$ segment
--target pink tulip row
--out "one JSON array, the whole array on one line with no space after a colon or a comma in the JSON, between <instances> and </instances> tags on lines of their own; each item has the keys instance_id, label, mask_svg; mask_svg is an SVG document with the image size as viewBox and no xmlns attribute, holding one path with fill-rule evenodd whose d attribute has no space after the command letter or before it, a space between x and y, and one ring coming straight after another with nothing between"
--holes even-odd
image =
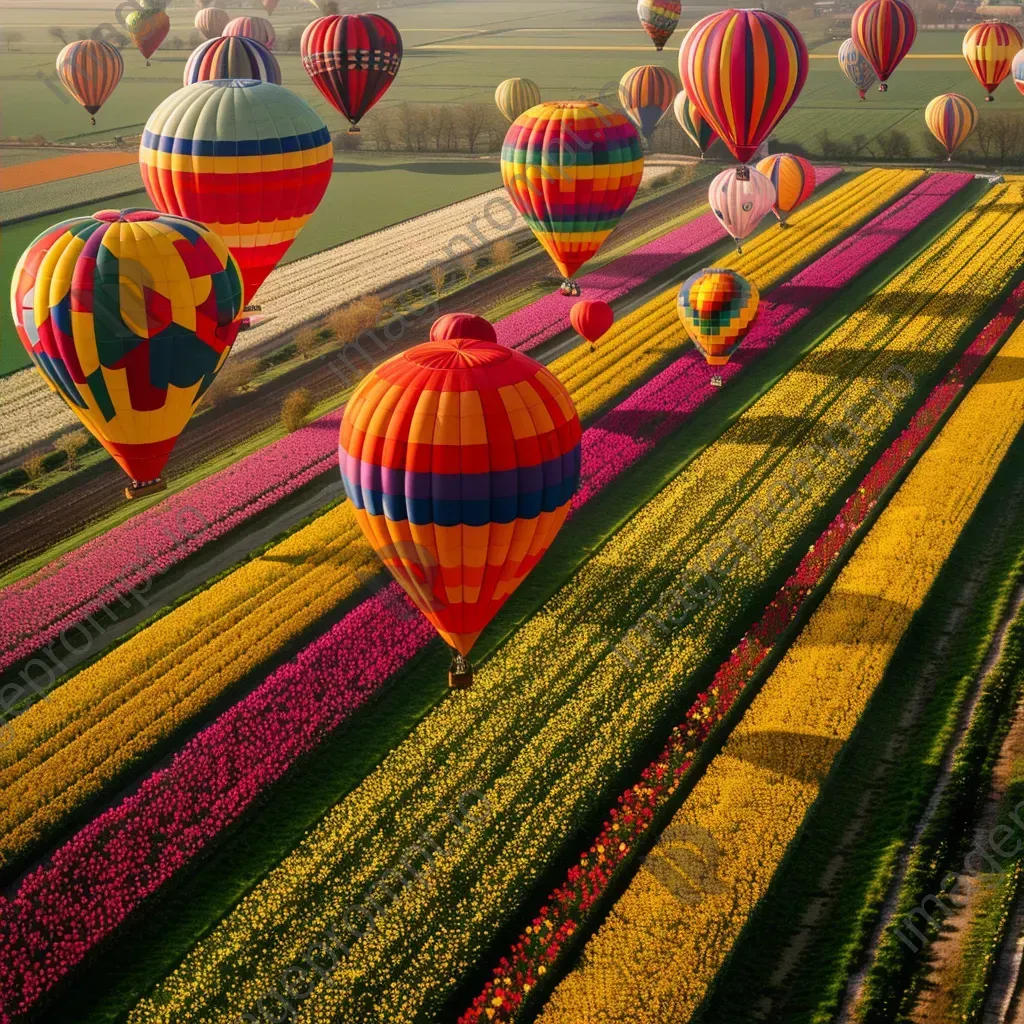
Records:
<instances>
[{"instance_id":1,"label":"pink tulip row","mask_svg":"<svg viewBox=\"0 0 1024 1024\"><path fill-rule=\"evenodd\" d=\"M26 876L14 900L0 902L0 1007L16 1012L33 1004L170 877L249 806L255 797L362 706L389 678L433 638L433 630L411 606L395 583L361 604L187 744L168 766L149 777L132 796L104 813L60 848L49 863ZM612 476L601 469L606 453L623 469L647 449L631 449L631 458L624 460L615 428L628 405L643 431L642 406L628 399L584 433L585 477L604 486ZM873 249L877 258L956 190L954 176L944 174L938 182L926 182L897 205L900 212L884 224L886 243ZM659 388L654 416L661 434L712 396L706 385L694 394L684 389ZM787 310L810 308L811 295L791 302L795 280L776 290L765 304L766 320L789 317ZM823 281L814 304L833 295L834 249L797 278ZM861 242L870 249L880 232L878 217L837 248L851 261ZM821 264L832 276L805 277ZM764 336L779 339L781 327ZM686 355L673 366L688 365Z\"/></svg>"},{"instance_id":2,"label":"pink tulip row","mask_svg":"<svg viewBox=\"0 0 1024 1024\"><path fill-rule=\"evenodd\" d=\"M726 238L726 233L715 216L709 212L587 275L580 280L584 299L612 302L661 272ZM526 353L565 330L570 308L579 300L555 292L504 318L497 326L498 342ZM815 169L817 187L827 183L842 172L841 167L819 167Z\"/></svg>"},{"instance_id":3,"label":"pink tulip row","mask_svg":"<svg viewBox=\"0 0 1024 1024\"><path fill-rule=\"evenodd\" d=\"M716 369L725 384L816 310L820 308L972 180L972 174L934 174L789 281L773 290L769 299L763 300L755 324L728 365ZM595 496L607 484L654 447L712 396L711 371L699 353L692 349L626 399L583 435L582 483L573 501L573 512Z\"/></svg>"}]
</instances>

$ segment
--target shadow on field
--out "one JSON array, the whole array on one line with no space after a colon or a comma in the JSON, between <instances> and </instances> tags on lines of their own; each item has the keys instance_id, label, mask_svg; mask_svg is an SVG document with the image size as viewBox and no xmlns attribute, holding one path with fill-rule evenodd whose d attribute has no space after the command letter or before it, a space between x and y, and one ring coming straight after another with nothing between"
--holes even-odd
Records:
<instances>
[{"instance_id":1,"label":"shadow on field","mask_svg":"<svg viewBox=\"0 0 1024 1024\"><path fill-rule=\"evenodd\" d=\"M842 739L786 730L765 730L735 734L730 738L727 750L728 754L740 760L802 783L819 782L827 772L835 756L844 744Z\"/></svg>"},{"instance_id":2,"label":"shadow on field","mask_svg":"<svg viewBox=\"0 0 1024 1024\"><path fill-rule=\"evenodd\" d=\"M416 173L444 175L494 174L497 168L496 164L491 162L451 161L430 161L380 165L357 162L348 163L337 159L333 165L333 171L350 173L363 172L385 172L391 170L403 170Z\"/></svg>"}]
</instances>

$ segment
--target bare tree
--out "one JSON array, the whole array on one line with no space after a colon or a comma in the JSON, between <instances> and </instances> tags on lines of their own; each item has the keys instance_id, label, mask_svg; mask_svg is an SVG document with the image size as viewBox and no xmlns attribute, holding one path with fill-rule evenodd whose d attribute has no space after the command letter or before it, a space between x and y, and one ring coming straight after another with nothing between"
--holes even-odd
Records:
<instances>
[{"instance_id":1,"label":"bare tree","mask_svg":"<svg viewBox=\"0 0 1024 1024\"><path fill-rule=\"evenodd\" d=\"M881 158L888 160L908 160L911 156L911 146L909 137L903 132L896 129L892 129L879 135L876 140L879 148Z\"/></svg>"},{"instance_id":2,"label":"bare tree","mask_svg":"<svg viewBox=\"0 0 1024 1024\"><path fill-rule=\"evenodd\" d=\"M1 32L3 40L6 42L7 52L11 51L12 44L23 42L25 37L23 33L16 31L5 31Z\"/></svg>"},{"instance_id":3,"label":"bare tree","mask_svg":"<svg viewBox=\"0 0 1024 1024\"><path fill-rule=\"evenodd\" d=\"M499 150L508 131L508 124L505 118L497 109L492 109L485 128L487 136L488 150L493 151Z\"/></svg>"},{"instance_id":4,"label":"bare tree","mask_svg":"<svg viewBox=\"0 0 1024 1024\"><path fill-rule=\"evenodd\" d=\"M429 126L429 115L426 108L421 105L403 103L398 106L398 115L402 138L407 149L411 151L421 151L426 148L427 133Z\"/></svg>"},{"instance_id":5,"label":"bare tree","mask_svg":"<svg viewBox=\"0 0 1024 1024\"><path fill-rule=\"evenodd\" d=\"M389 153L393 148L398 129L394 108L387 107L375 111L372 123L372 133L378 149Z\"/></svg>"},{"instance_id":6,"label":"bare tree","mask_svg":"<svg viewBox=\"0 0 1024 1024\"><path fill-rule=\"evenodd\" d=\"M211 407L215 406L232 397L241 389L249 384L255 372L255 362L251 360L245 360L230 356L214 381L203 396L204 404Z\"/></svg>"},{"instance_id":7,"label":"bare tree","mask_svg":"<svg viewBox=\"0 0 1024 1024\"><path fill-rule=\"evenodd\" d=\"M68 40L63 28L56 26L51 26L48 30L48 34L53 38L67 46Z\"/></svg>"},{"instance_id":8,"label":"bare tree","mask_svg":"<svg viewBox=\"0 0 1024 1024\"><path fill-rule=\"evenodd\" d=\"M448 152L452 151L456 128L454 115L450 106L443 104L432 107L431 116L431 126L436 150Z\"/></svg>"},{"instance_id":9,"label":"bare tree","mask_svg":"<svg viewBox=\"0 0 1024 1024\"><path fill-rule=\"evenodd\" d=\"M471 153L476 152L476 145L486 126L490 113L490 109L483 104L464 104L459 111L459 123L461 134L466 140Z\"/></svg>"}]
</instances>

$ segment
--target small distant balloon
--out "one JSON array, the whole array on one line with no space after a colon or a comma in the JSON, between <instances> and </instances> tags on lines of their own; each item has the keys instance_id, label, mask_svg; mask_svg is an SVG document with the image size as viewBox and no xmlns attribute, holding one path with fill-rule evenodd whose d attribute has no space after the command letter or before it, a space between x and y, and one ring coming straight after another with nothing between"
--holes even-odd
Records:
<instances>
[{"instance_id":1,"label":"small distant balloon","mask_svg":"<svg viewBox=\"0 0 1024 1024\"><path fill-rule=\"evenodd\" d=\"M658 124L671 106L680 87L671 72L658 65L644 65L630 69L620 80L618 94L620 104L645 139L649 142Z\"/></svg>"},{"instance_id":2,"label":"small distant balloon","mask_svg":"<svg viewBox=\"0 0 1024 1024\"><path fill-rule=\"evenodd\" d=\"M962 46L962 52L972 72L986 92L986 102L992 102L994 91L1010 72L1014 56L1024 45L1020 32L1013 25L999 21L989 21L972 26L965 35Z\"/></svg>"},{"instance_id":3,"label":"small distant balloon","mask_svg":"<svg viewBox=\"0 0 1024 1024\"><path fill-rule=\"evenodd\" d=\"M958 94L948 93L934 98L928 104L925 111L925 119L927 127L947 152L947 160L951 160L953 152L964 142L974 129L978 118L977 110L971 101Z\"/></svg>"},{"instance_id":4,"label":"small distant balloon","mask_svg":"<svg viewBox=\"0 0 1024 1024\"><path fill-rule=\"evenodd\" d=\"M596 343L611 329L614 322L614 312L609 304L600 300L581 300L573 305L570 310L570 322L574 330L589 343L593 352Z\"/></svg>"},{"instance_id":5,"label":"small distant balloon","mask_svg":"<svg viewBox=\"0 0 1024 1024\"><path fill-rule=\"evenodd\" d=\"M681 0L638 0L637 12L641 24L652 40L659 52L663 50L665 44L676 28L681 15Z\"/></svg>"},{"instance_id":6,"label":"small distant balloon","mask_svg":"<svg viewBox=\"0 0 1024 1024\"><path fill-rule=\"evenodd\" d=\"M257 17L238 17L230 21L223 30L223 36L239 36L253 39L272 50L276 42L276 33L271 22L265 18Z\"/></svg>"},{"instance_id":7,"label":"small distant balloon","mask_svg":"<svg viewBox=\"0 0 1024 1024\"><path fill-rule=\"evenodd\" d=\"M530 79L520 78L511 78L500 83L496 89L495 96L495 102L498 109L508 121L512 122L523 113L541 102L541 94L539 86Z\"/></svg>"},{"instance_id":8,"label":"small distant balloon","mask_svg":"<svg viewBox=\"0 0 1024 1024\"><path fill-rule=\"evenodd\" d=\"M681 90L677 95L674 101L674 112L677 120L684 132L698 149L702 160L710 147L718 136L711 124L702 116L697 108L689 98L685 90Z\"/></svg>"},{"instance_id":9,"label":"small distant balloon","mask_svg":"<svg viewBox=\"0 0 1024 1024\"><path fill-rule=\"evenodd\" d=\"M680 288L677 305L678 314L688 334L709 365L720 366L727 364L733 353L754 322L759 305L758 289L744 277L728 269L713 268L700 271L686 280Z\"/></svg>"},{"instance_id":10,"label":"small distant balloon","mask_svg":"<svg viewBox=\"0 0 1024 1024\"><path fill-rule=\"evenodd\" d=\"M165 11L161 9L150 9L143 7L132 11L126 15L124 23L130 37L140 52L146 59L146 65L150 66L150 58L164 41L170 29L170 21Z\"/></svg>"},{"instance_id":11,"label":"small distant balloon","mask_svg":"<svg viewBox=\"0 0 1024 1024\"><path fill-rule=\"evenodd\" d=\"M1024 94L1024 48L1014 56L1011 66L1011 71L1015 86L1021 94Z\"/></svg>"},{"instance_id":12,"label":"small distant balloon","mask_svg":"<svg viewBox=\"0 0 1024 1024\"><path fill-rule=\"evenodd\" d=\"M838 58L840 66L847 77L857 89L861 100L866 99L866 93L878 79L869 61L856 47L852 39L847 39L841 45L838 52Z\"/></svg>"},{"instance_id":13,"label":"small distant balloon","mask_svg":"<svg viewBox=\"0 0 1024 1024\"><path fill-rule=\"evenodd\" d=\"M195 28L208 40L221 36L224 30L231 20L230 15L222 8L205 7L198 12L195 19Z\"/></svg>"},{"instance_id":14,"label":"small distant balloon","mask_svg":"<svg viewBox=\"0 0 1024 1024\"><path fill-rule=\"evenodd\" d=\"M122 78L124 67L123 59L117 48L107 42L89 39L72 42L61 50L56 61L57 74L65 88L91 116L92 125L96 123L95 115L112 93Z\"/></svg>"}]
</instances>

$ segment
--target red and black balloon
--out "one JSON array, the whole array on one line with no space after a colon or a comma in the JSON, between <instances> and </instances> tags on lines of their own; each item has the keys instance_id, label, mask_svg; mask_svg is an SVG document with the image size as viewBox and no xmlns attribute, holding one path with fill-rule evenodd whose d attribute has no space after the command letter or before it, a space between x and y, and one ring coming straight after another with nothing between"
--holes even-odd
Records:
<instances>
[{"instance_id":1,"label":"red and black balloon","mask_svg":"<svg viewBox=\"0 0 1024 1024\"><path fill-rule=\"evenodd\" d=\"M333 15L317 19L308 25L302 36L300 48L304 68L316 87L332 106L352 124L350 132L359 131L355 126L389 88L398 72L404 52L401 37L395 25L386 18L375 14Z\"/></svg>"}]
</instances>

